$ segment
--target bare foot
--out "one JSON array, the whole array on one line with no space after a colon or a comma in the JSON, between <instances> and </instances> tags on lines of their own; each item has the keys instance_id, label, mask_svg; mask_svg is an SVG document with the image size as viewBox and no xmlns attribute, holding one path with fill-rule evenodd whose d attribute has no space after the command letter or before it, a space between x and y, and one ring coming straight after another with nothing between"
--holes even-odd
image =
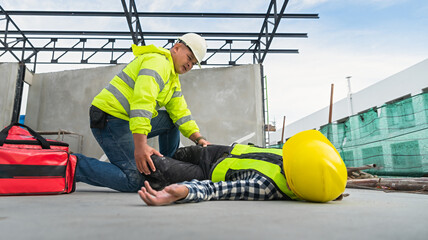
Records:
<instances>
[{"instance_id":1,"label":"bare foot","mask_svg":"<svg viewBox=\"0 0 428 240\"><path fill-rule=\"evenodd\" d=\"M184 198L188 195L189 189L184 185L173 184L166 187L161 191L157 191L152 189L148 181L144 181L144 185L138 193L140 197L147 205L152 206L167 205Z\"/></svg>"}]
</instances>

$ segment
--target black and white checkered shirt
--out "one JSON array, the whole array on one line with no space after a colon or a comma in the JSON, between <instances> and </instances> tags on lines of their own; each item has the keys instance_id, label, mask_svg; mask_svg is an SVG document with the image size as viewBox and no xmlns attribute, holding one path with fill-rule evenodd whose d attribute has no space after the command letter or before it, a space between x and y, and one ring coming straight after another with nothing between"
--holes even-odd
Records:
<instances>
[{"instance_id":1,"label":"black and white checkered shirt","mask_svg":"<svg viewBox=\"0 0 428 240\"><path fill-rule=\"evenodd\" d=\"M262 175L250 170L251 171L244 171L238 172L229 177L228 181L214 182L207 180L200 181L195 180L179 183L188 187L189 193L186 198L185 198L176 202L181 203L196 202L214 200L266 200L287 199L275 186L275 185Z\"/></svg>"}]
</instances>

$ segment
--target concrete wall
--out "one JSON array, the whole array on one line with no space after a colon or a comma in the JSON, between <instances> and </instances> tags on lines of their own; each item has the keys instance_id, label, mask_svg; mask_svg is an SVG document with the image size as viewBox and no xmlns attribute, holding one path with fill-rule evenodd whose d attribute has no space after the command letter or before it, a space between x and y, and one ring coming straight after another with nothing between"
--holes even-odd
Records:
<instances>
[{"instance_id":1,"label":"concrete wall","mask_svg":"<svg viewBox=\"0 0 428 240\"><path fill-rule=\"evenodd\" d=\"M415 95L422 92L423 89L428 87L428 59L423 61L364 89L352 95L352 101L354 114L367 110L373 107L379 107L388 102L410 94ZM290 137L298 132L310 129L319 129L319 127L328 124L328 119L329 107L326 107L287 126L286 125L284 136L286 138ZM333 111L332 118L333 122L345 118L349 116L349 102L348 97L333 104Z\"/></svg>"},{"instance_id":2,"label":"concrete wall","mask_svg":"<svg viewBox=\"0 0 428 240\"><path fill-rule=\"evenodd\" d=\"M19 68L19 63L0 63L0 87L1 85L0 92L0 129L10 124L12 117L15 97L16 85L18 76ZM31 73L26 67L24 78L24 82L30 85L32 84L33 73ZM21 106L27 103L22 102Z\"/></svg>"},{"instance_id":3,"label":"concrete wall","mask_svg":"<svg viewBox=\"0 0 428 240\"><path fill-rule=\"evenodd\" d=\"M263 122L262 103L259 65L248 65L234 67L194 70L180 77L182 85L182 90L185 96L193 117L197 122L203 135L207 137L212 143L228 144L241 139L242 143L250 142L261 145L263 141L263 134L262 130ZM37 74L33 77L33 83L29 91L26 119L26 124L38 131L55 131L63 129L83 135L83 145L81 152L89 156L98 157L104 155L91 133L89 127L88 110L93 97L105 87L115 74L122 69L123 65L49 73ZM69 138L72 150L76 152L78 141ZM194 144L186 139L182 139L182 145ZM157 147L155 140L149 142L152 146Z\"/></svg>"},{"instance_id":4,"label":"concrete wall","mask_svg":"<svg viewBox=\"0 0 428 240\"><path fill-rule=\"evenodd\" d=\"M16 84L18 73L19 66L18 63L1 63L0 66L0 107L0 127L1 129L10 124L12 117L14 103Z\"/></svg>"},{"instance_id":5,"label":"concrete wall","mask_svg":"<svg viewBox=\"0 0 428 240\"><path fill-rule=\"evenodd\" d=\"M243 66L229 67L194 70L180 77L182 85L182 91L192 113L192 116L197 122L201 132L210 142L220 144L231 144L238 141L246 144L249 142L259 145L263 145L263 119L260 72L260 65L245 65ZM190 140L186 139L182 136L182 144L187 145L192 144Z\"/></svg>"},{"instance_id":6,"label":"concrete wall","mask_svg":"<svg viewBox=\"0 0 428 240\"><path fill-rule=\"evenodd\" d=\"M89 126L89 110L93 97L101 91L115 75L118 72L124 67L122 65L85 69L49 73L35 74L33 78L33 82L29 90L26 118L25 122L29 126L38 131L56 131L62 129L74 132L83 135L83 140L82 149L79 149L79 143L77 138L70 135L65 139L70 145L72 151L79 151L85 154L96 157L100 157L103 153L101 149L92 135ZM53 135L51 138L55 139Z\"/></svg>"}]
</instances>

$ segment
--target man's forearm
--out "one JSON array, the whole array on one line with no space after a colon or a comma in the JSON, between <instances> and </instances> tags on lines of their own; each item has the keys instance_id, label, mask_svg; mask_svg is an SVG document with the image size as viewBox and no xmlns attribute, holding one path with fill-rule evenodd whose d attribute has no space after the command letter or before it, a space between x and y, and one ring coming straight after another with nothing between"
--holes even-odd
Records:
<instances>
[{"instance_id":1,"label":"man's forearm","mask_svg":"<svg viewBox=\"0 0 428 240\"><path fill-rule=\"evenodd\" d=\"M133 136L135 148L140 147L142 145L147 144L147 135L143 134L134 133Z\"/></svg>"},{"instance_id":2,"label":"man's forearm","mask_svg":"<svg viewBox=\"0 0 428 240\"><path fill-rule=\"evenodd\" d=\"M195 142L196 139L202 136L199 132L197 132L193 133L192 135L190 135L189 139L194 142Z\"/></svg>"},{"instance_id":3,"label":"man's forearm","mask_svg":"<svg viewBox=\"0 0 428 240\"><path fill-rule=\"evenodd\" d=\"M229 181L213 182L209 180L200 181L196 180L181 183L189 189L189 193L183 200L177 201L178 203L195 202L214 200L265 200L280 199L284 196L276 189L274 185L265 178L259 175L257 175L244 180Z\"/></svg>"},{"instance_id":4,"label":"man's forearm","mask_svg":"<svg viewBox=\"0 0 428 240\"><path fill-rule=\"evenodd\" d=\"M197 145L201 145L205 147L206 146L209 144L210 144L205 137L204 137L198 132L196 132L192 134L189 138L191 140L197 144Z\"/></svg>"}]
</instances>

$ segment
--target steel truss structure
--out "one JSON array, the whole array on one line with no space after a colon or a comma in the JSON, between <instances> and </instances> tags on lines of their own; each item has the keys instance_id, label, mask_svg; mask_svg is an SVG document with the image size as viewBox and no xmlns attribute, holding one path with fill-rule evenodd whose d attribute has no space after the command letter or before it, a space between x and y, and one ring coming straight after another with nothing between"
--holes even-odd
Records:
<instances>
[{"instance_id":1,"label":"steel truss structure","mask_svg":"<svg viewBox=\"0 0 428 240\"><path fill-rule=\"evenodd\" d=\"M127 63L123 58L124 54L131 53L131 47L121 47L119 43L128 42L140 45L145 45L149 42L155 41L164 47L173 46L176 38L188 32L154 32L144 31L141 19L154 18L188 18L211 19L262 19L261 29L256 32L196 32L204 37L208 43L207 58L200 64L205 65L230 65L249 64L241 59L245 55L251 55L252 63L263 63L268 53L298 53L298 49L272 49L271 45L274 38L307 38L307 33L288 33L278 32L278 27L282 19L319 19L318 14L288 14L284 13L289 1L285 0L271 0L266 13L207 13L187 12L183 13L165 12L142 12L137 10L135 0L121 0L123 12L79 11L28 11L6 10L0 5L0 23L3 27L0 31L0 61L6 54L21 64L17 83L14 109L12 121L17 122L19 117L25 68L29 67L35 73L37 64L114 64ZM129 31L66 31L44 30L22 30L13 20L13 16L29 16L36 17L47 16L60 17L123 18L129 27ZM211 61L213 57L221 54L228 54L228 59L219 63ZM109 54L109 59L96 57L101 54ZM211 47L211 42L216 42L219 47Z\"/></svg>"}]
</instances>

